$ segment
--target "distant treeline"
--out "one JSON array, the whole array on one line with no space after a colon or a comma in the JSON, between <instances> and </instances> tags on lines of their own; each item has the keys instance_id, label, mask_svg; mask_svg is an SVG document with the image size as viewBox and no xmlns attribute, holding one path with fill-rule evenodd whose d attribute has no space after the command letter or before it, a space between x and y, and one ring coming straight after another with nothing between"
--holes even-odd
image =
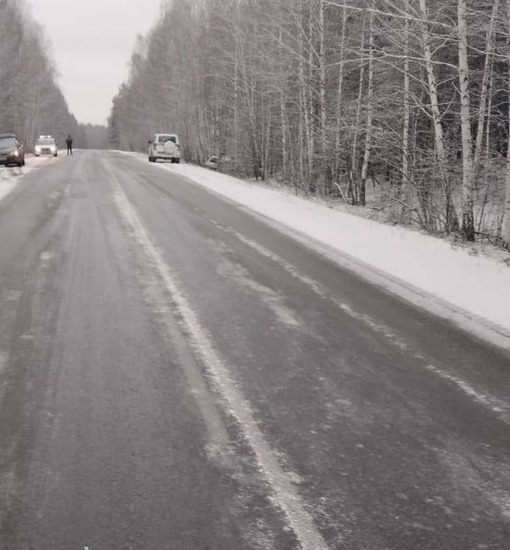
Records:
<instances>
[{"instance_id":1,"label":"distant treeline","mask_svg":"<svg viewBox=\"0 0 510 550\"><path fill-rule=\"evenodd\" d=\"M58 138L73 132L77 134L78 123L74 117L70 114L64 97L56 82L56 73L54 64L49 54L50 49L41 27L34 21L25 2L18 0L1 0L0 5L0 133L14 132L29 149L39 134L51 134Z\"/></svg>"},{"instance_id":2,"label":"distant treeline","mask_svg":"<svg viewBox=\"0 0 510 550\"><path fill-rule=\"evenodd\" d=\"M22 0L0 0L0 133L16 133L27 149L31 150L37 137L42 134L49 134L55 137L59 146L65 146L65 135L72 134L76 147L89 147L100 148L108 146L106 128L80 124L70 112L66 101L57 83L56 68L50 54L51 48L41 26L31 17L29 5Z\"/></svg>"}]
</instances>

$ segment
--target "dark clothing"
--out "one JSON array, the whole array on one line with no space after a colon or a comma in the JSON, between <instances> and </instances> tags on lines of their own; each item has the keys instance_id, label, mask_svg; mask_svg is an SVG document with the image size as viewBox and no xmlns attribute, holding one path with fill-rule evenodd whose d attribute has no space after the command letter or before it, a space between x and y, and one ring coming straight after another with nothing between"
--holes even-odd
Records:
<instances>
[{"instance_id":1,"label":"dark clothing","mask_svg":"<svg viewBox=\"0 0 510 550\"><path fill-rule=\"evenodd\" d=\"M67 150L67 154L73 155L72 147L73 141L70 135L66 139Z\"/></svg>"}]
</instances>

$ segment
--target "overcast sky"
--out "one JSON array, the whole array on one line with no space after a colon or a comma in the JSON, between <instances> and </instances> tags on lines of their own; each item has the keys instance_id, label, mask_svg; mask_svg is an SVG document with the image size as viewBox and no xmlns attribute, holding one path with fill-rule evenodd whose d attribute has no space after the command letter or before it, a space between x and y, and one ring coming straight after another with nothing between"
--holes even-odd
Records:
<instances>
[{"instance_id":1,"label":"overcast sky","mask_svg":"<svg viewBox=\"0 0 510 550\"><path fill-rule=\"evenodd\" d=\"M105 124L108 117L112 99L117 92L120 84L127 79L128 71L128 63L138 34L146 34L157 20L160 8L161 0L29 0L34 18L43 25L52 44L53 57L56 61L60 76L58 81L68 103L71 112L75 115L79 122L99 124Z\"/></svg>"}]
</instances>

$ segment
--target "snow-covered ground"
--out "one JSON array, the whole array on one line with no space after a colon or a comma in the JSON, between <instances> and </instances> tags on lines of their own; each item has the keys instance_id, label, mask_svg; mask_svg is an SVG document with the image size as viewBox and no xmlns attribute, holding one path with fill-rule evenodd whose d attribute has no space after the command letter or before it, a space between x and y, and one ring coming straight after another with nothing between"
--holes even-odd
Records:
<instances>
[{"instance_id":1,"label":"snow-covered ground","mask_svg":"<svg viewBox=\"0 0 510 550\"><path fill-rule=\"evenodd\" d=\"M25 162L27 163L22 167L10 167L0 166L0 201L13 191L16 186L19 182L21 177L31 172L35 168L47 161L49 157L43 157L37 158L31 155L26 155Z\"/></svg>"},{"instance_id":2,"label":"snow-covered ground","mask_svg":"<svg viewBox=\"0 0 510 550\"><path fill-rule=\"evenodd\" d=\"M498 344L510 348L510 255L504 252L492 258L479 253L477 247L454 245L448 241L408 229L387 225L346 213L322 203L295 196L288 192L248 182L192 165L159 163L157 167L177 173L256 212L286 228L292 235L317 247L334 259L402 296L457 322L469 330ZM146 156L131 154L146 163Z\"/></svg>"},{"instance_id":3,"label":"snow-covered ground","mask_svg":"<svg viewBox=\"0 0 510 550\"><path fill-rule=\"evenodd\" d=\"M6 196L14 189L18 182L20 176L27 173L26 166L19 168L17 167L13 168L9 168L0 166L0 201Z\"/></svg>"}]
</instances>

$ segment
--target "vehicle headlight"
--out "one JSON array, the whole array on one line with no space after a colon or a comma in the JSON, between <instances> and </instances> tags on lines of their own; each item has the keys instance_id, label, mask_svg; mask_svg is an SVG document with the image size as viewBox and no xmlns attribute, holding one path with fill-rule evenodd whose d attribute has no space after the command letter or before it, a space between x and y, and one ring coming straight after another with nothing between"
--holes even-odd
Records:
<instances>
[{"instance_id":1,"label":"vehicle headlight","mask_svg":"<svg viewBox=\"0 0 510 550\"><path fill-rule=\"evenodd\" d=\"M19 153L18 151L14 151L13 150L12 155L17 157L18 155L19 157Z\"/></svg>"},{"instance_id":2,"label":"vehicle headlight","mask_svg":"<svg viewBox=\"0 0 510 550\"><path fill-rule=\"evenodd\" d=\"M53 154L56 150L56 147L55 146L51 146L50 149L50 150Z\"/></svg>"},{"instance_id":3,"label":"vehicle headlight","mask_svg":"<svg viewBox=\"0 0 510 550\"><path fill-rule=\"evenodd\" d=\"M41 149L41 148L40 146L36 146L35 148L35 152L38 153L40 153Z\"/></svg>"}]
</instances>

